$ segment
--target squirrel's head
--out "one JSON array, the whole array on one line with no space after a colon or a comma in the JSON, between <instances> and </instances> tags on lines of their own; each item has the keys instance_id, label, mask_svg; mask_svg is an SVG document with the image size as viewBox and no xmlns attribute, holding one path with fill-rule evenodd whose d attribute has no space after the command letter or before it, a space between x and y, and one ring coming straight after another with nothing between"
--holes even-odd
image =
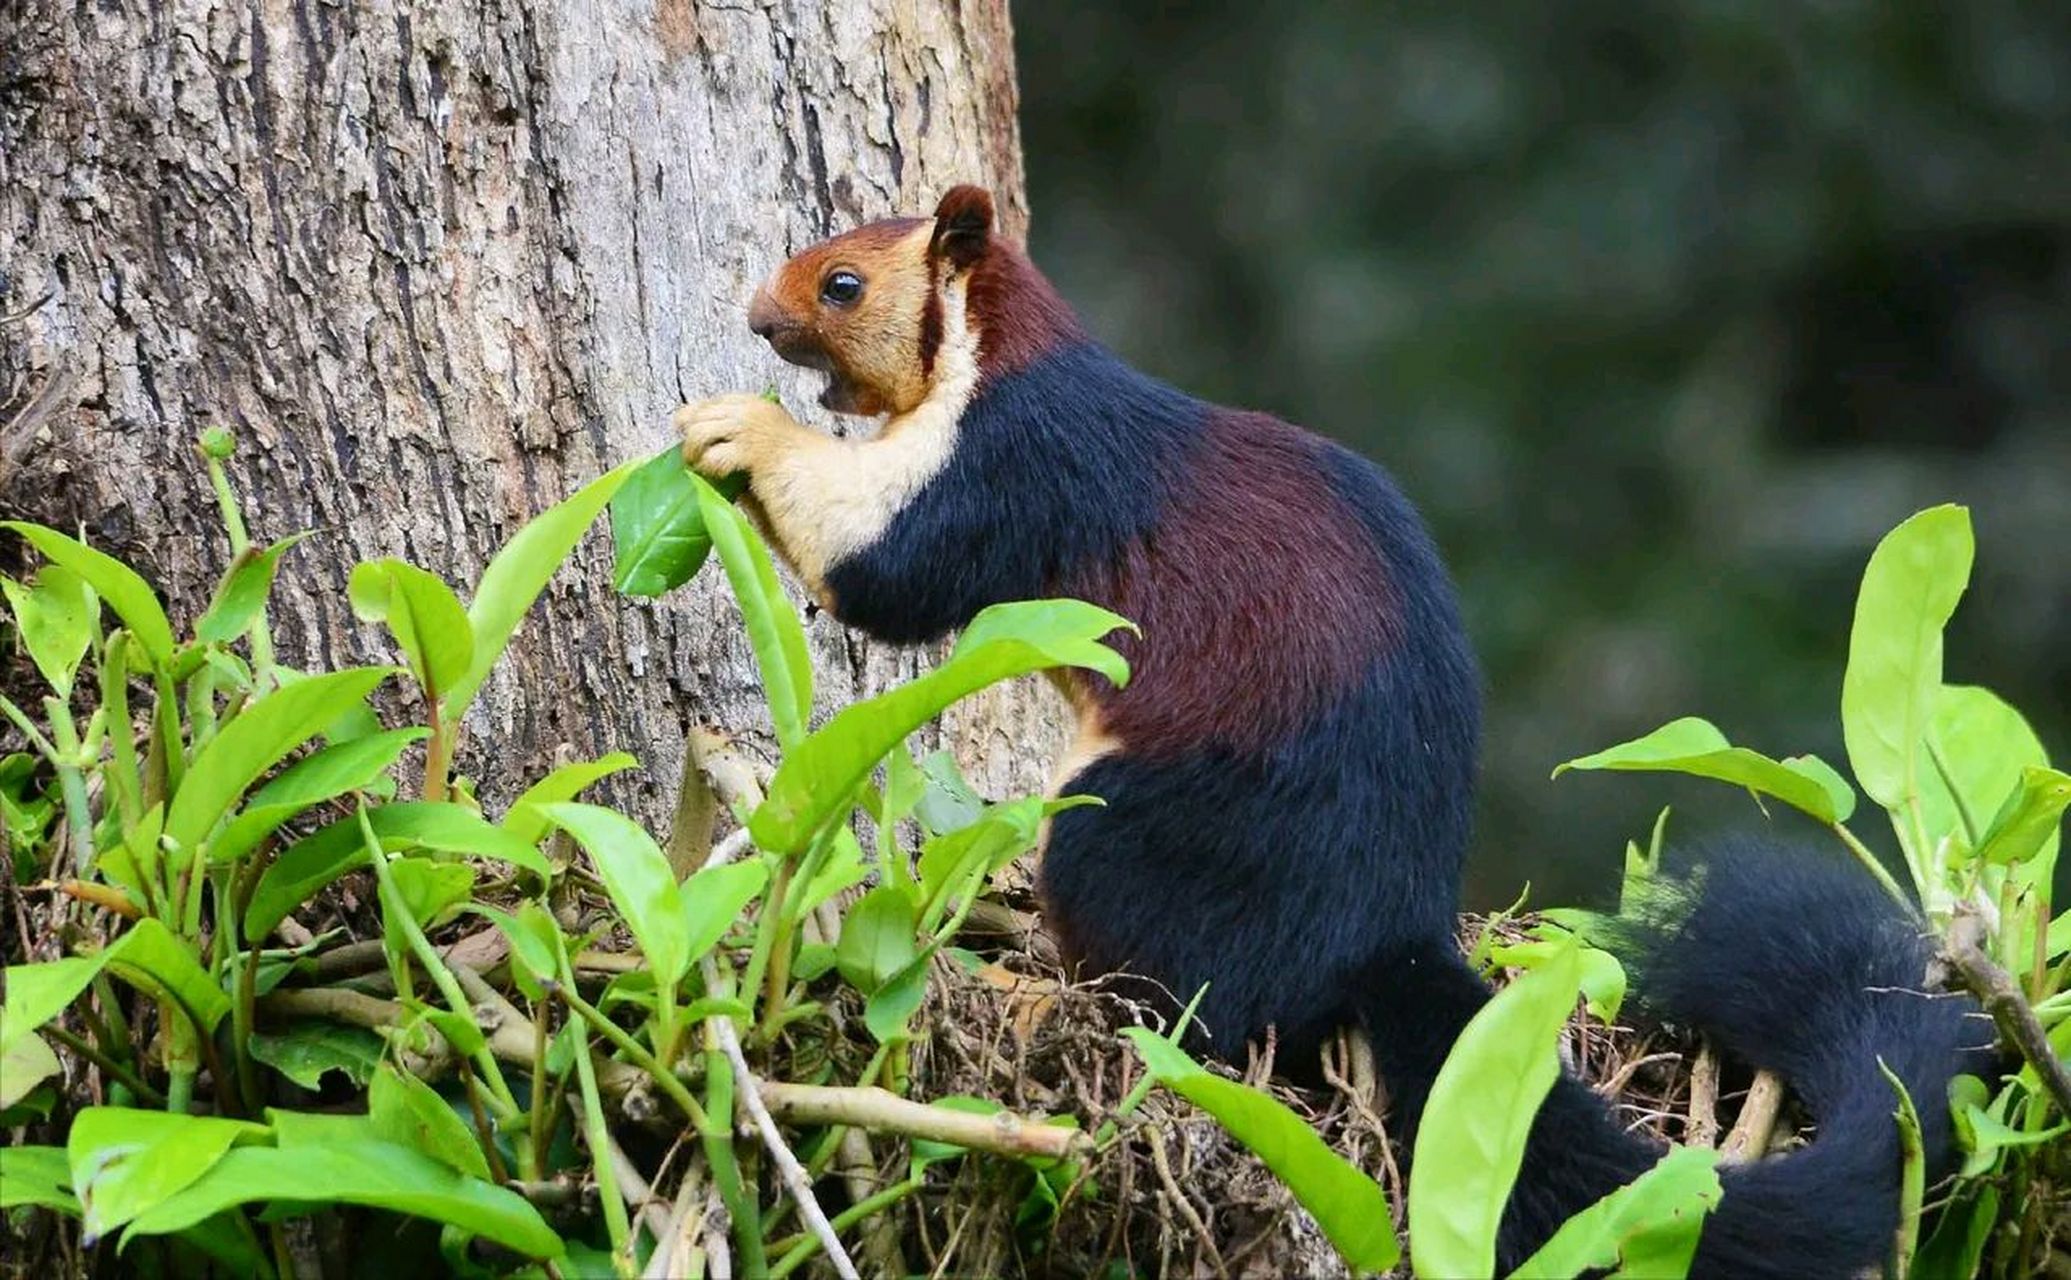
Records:
<instances>
[{"instance_id":1,"label":"squirrel's head","mask_svg":"<svg viewBox=\"0 0 2071 1280\"><path fill-rule=\"evenodd\" d=\"M875 222L812 246L789 259L757 292L749 312L749 327L789 363L824 371L830 379L820 403L834 412L868 415L907 413L926 401L938 378L1012 357L1028 333L1076 331L1068 311L1020 253L994 236L994 203L984 188L960 184L942 197L932 218L896 218ZM1042 326L1014 322L1020 310L1044 320ZM946 348L963 358L945 361Z\"/></svg>"}]
</instances>

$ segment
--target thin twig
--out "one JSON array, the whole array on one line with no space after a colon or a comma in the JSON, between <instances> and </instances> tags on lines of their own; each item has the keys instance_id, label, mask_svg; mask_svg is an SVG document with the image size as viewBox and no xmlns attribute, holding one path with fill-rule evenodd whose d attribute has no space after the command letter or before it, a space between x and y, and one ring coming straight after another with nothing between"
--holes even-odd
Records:
<instances>
[{"instance_id":1,"label":"thin twig","mask_svg":"<svg viewBox=\"0 0 2071 1280\"><path fill-rule=\"evenodd\" d=\"M737 1080L739 1100L746 1106L782 1178L808 1228L820 1239L825 1253L842 1280L859 1280L859 1275L834 1230L815 1199L804 1168L786 1144L762 1096L764 1087L755 1077L746 1060L731 1018L722 1016L710 1020Z\"/></svg>"},{"instance_id":2,"label":"thin twig","mask_svg":"<svg viewBox=\"0 0 2071 1280\"><path fill-rule=\"evenodd\" d=\"M1205 1249L1217 1275L1227 1280L1228 1272L1206 1224L1193 1204L1180 1187L1172 1172L1161 1134L1154 1126L1146 1126L1145 1130L1157 1175L1167 1197L1192 1228L1199 1246Z\"/></svg>"},{"instance_id":3,"label":"thin twig","mask_svg":"<svg viewBox=\"0 0 2071 1280\"><path fill-rule=\"evenodd\" d=\"M2071 1118L2071 1073L2056 1055L2034 1011L2011 976L1987 956L1981 945L1985 937L1985 923L1974 911L1960 906L1950 925L1938 959L1956 985L1977 997L2005 1037L2015 1045L2039 1078L2061 1114Z\"/></svg>"}]
</instances>

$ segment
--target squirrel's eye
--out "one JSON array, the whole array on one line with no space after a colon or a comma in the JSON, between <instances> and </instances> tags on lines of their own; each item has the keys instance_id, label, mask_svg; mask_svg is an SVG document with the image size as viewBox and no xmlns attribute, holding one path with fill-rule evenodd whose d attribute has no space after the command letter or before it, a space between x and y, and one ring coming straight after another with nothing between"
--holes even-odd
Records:
<instances>
[{"instance_id":1,"label":"squirrel's eye","mask_svg":"<svg viewBox=\"0 0 2071 1280\"><path fill-rule=\"evenodd\" d=\"M859 298L863 290L863 280L853 272L842 270L830 274L822 284L821 297L827 302L838 305L852 304Z\"/></svg>"}]
</instances>

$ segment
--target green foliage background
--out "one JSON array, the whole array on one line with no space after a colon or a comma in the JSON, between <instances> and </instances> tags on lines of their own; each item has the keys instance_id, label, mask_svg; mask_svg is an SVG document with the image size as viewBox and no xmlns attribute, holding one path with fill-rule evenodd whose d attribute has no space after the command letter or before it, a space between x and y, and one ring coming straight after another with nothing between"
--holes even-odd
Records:
<instances>
[{"instance_id":1,"label":"green foliage background","mask_svg":"<svg viewBox=\"0 0 2071 1280\"><path fill-rule=\"evenodd\" d=\"M1988 0L1975 4L1842 3L1169 5L1043 0L1015 11L1035 255L1108 343L1142 366L1211 399L1268 408L1349 442L1394 470L1428 514L1460 581L1491 694L1482 815L1469 891L1471 905L1502 905L1528 877L1538 902L1605 900L1623 843L1652 818L1615 780L1545 781L1553 762L1706 706L1732 739L1774 754L1843 755L1835 717L1855 579L1878 536L1912 510L1946 499L1975 504L1980 545L1974 590L1949 639L1949 679L1989 684L2027 711L2058 757L2071 742L2071 6ZM1693 782L1672 793L1682 833L1744 817L1743 801Z\"/></svg>"}]
</instances>

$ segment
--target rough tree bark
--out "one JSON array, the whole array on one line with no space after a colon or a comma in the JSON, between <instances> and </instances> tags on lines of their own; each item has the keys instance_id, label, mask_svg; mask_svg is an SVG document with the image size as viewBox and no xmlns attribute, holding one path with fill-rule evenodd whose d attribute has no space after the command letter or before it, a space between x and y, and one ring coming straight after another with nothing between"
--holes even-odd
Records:
<instances>
[{"instance_id":1,"label":"rough tree bark","mask_svg":"<svg viewBox=\"0 0 2071 1280\"><path fill-rule=\"evenodd\" d=\"M685 398L776 383L796 408L817 392L753 341L741 319L753 285L790 250L874 215L919 209L957 180L991 184L1012 232L1026 225L1006 0L616 4L606 0L110 0L85 5L0 0L0 508L85 532L145 570L183 618L194 616L226 554L190 444L204 425L231 425L256 537L320 529L284 566L276 633L285 659L313 666L386 656L345 607L344 573L356 557L398 554L466 588L516 525L609 465L664 445L669 409ZM594 534L544 599L471 715L460 765L493 797L540 769L560 742L586 754L629 748L647 768L630 802L651 817L674 784L687 725L766 730L751 657L717 574L654 606L611 594L606 539ZM1047 692L1024 686L965 710L944 731L983 790L1036 786L1058 728ZM810 621L823 713L920 667L928 655L871 645L820 616Z\"/></svg>"}]
</instances>

